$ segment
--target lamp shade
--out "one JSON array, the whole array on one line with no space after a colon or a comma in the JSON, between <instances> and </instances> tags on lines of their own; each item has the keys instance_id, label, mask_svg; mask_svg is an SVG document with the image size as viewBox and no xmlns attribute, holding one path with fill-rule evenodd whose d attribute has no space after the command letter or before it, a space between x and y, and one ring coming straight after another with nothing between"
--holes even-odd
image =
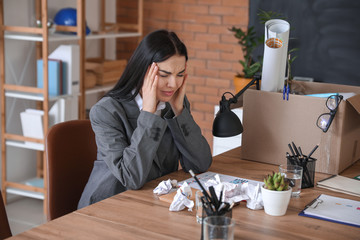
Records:
<instances>
[{"instance_id":1,"label":"lamp shade","mask_svg":"<svg viewBox=\"0 0 360 240\"><path fill-rule=\"evenodd\" d=\"M237 135L242 133L243 131L243 127L241 122L237 115L229 109L224 110L226 111L219 111L214 120L213 125L213 136L220 137L229 137Z\"/></svg>"},{"instance_id":2,"label":"lamp shade","mask_svg":"<svg viewBox=\"0 0 360 240\"><path fill-rule=\"evenodd\" d=\"M234 96L231 92L225 92L222 96L221 101L220 99L219 106L220 110L217 114L214 120L213 124L213 128L212 132L214 137L230 137L238 135L243 132L243 128L242 124L240 120L235 113L231 111L230 105L237 102L238 97L253 84L256 83L256 87L259 91L259 82L261 79L261 75L256 74L253 80L251 81L241 90ZM227 100L225 96L227 93L232 95L232 98Z\"/></svg>"}]
</instances>

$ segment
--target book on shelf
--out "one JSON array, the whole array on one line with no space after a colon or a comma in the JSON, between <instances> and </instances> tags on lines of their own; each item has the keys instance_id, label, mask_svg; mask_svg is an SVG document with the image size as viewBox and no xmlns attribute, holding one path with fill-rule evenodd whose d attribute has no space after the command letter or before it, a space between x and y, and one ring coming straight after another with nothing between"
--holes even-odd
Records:
<instances>
[{"instance_id":1,"label":"book on shelf","mask_svg":"<svg viewBox=\"0 0 360 240\"><path fill-rule=\"evenodd\" d=\"M64 101L66 105L64 118L66 120L78 119L79 103L78 99L78 95L80 91L80 54L79 45L73 44L67 45L61 45L56 48L48 57L52 59L57 59L61 60L66 71L65 77L63 79L66 85L64 94L71 95L71 97L67 97L62 103L58 103L56 107L54 107L58 109L53 112L59 111L60 107L61 109Z\"/></svg>"},{"instance_id":2,"label":"book on shelf","mask_svg":"<svg viewBox=\"0 0 360 240\"><path fill-rule=\"evenodd\" d=\"M73 96L74 97L64 98L58 99L51 107L48 114L49 120L49 127L61 122L78 119L78 110L77 105L73 103L78 101L77 97ZM29 137L40 139L44 139L43 122L44 111L35 109L28 108L23 112L20 113L21 122L23 134L24 136ZM43 145L39 143L29 142L24 142L27 147L35 148L39 149ZM73 110L76 106L75 111Z\"/></svg>"},{"instance_id":3,"label":"book on shelf","mask_svg":"<svg viewBox=\"0 0 360 240\"><path fill-rule=\"evenodd\" d=\"M66 66L62 66L64 65L62 61L58 59L50 59L49 57L48 62L48 81L49 95L54 96L63 95L66 91L66 80L64 79L66 75ZM37 86L38 88L42 88L44 87L43 78L43 59L38 59L37 62Z\"/></svg>"},{"instance_id":4,"label":"book on shelf","mask_svg":"<svg viewBox=\"0 0 360 240\"><path fill-rule=\"evenodd\" d=\"M72 97L62 98L57 100L52 106L49 111L49 126L52 126L58 123L66 121L78 119L78 110L77 106L78 98L74 96L70 96Z\"/></svg>"},{"instance_id":5,"label":"book on shelf","mask_svg":"<svg viewBox=\"0 0 360 240\"><path fill-rule=\"evenodd\" d=\"M29 179L25 181L25 184L29 186L33 186L41 188L44 188L44 182L43 178L31 178L33 179Z\"/></svg>"},{"instance_id":6,"label":"book on shelf","mask_svg":"<svg viewBox=\"0 0 360 240\"><path fill-rule=\"evenodd\" d=\"M49 56L49 58L54 59L58 59L62 61L63 65L66 70L66 74L65 75L64 80L66 87L63 88L67 90L65 90L64 94L73 95L77 95L79 92L80 73L79 69L80 65L80 53L79 46L77 45L59 45Z\"/></svg>"},{"instance_id":7,"label":"book on shelf","mask_svg":"<svg viewBox=\"0 0 360 240\"><path fill-rule=\"evenodd\" d=\"M44 139L43 124L43 119L44 111L35 109L26 109L25 111L20 113L20 116L23 134L24 136L29 137L40 139ZM26 146L31 147L37 148L43 145L41 143L27 142L26 140L25 144Z\"/></svg>"}]
</instances>

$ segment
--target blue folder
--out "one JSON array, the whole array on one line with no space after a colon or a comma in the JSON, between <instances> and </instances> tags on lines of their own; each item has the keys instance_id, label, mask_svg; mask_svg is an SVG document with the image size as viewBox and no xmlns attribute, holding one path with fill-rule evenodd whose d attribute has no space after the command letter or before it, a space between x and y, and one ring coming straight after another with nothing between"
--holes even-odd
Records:
<instances>
[{"instance_id":1,"label":"blue folder","mask_svg":"<svg viewBox=\"0 0 360 240\"><path fill-rule=\"evenodd\" d=\"M64 65L61 60L52 59L48 59L48 83L49 95L54 96L62 95L62 94L66 93L66 82L64 79L65 75L66 76L65 72L65 68L62 66ZM41 59L37 60L37 87L39 88L43 88L44 84L43 83L43 61L44 60Z\"/></svg>"}]
</instances>

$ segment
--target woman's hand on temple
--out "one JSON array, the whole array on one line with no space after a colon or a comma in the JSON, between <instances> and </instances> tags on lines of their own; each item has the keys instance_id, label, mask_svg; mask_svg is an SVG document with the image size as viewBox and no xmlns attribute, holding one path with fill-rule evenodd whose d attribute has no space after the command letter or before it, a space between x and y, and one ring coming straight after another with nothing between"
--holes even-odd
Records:
<instances>
[{"instance_id":1,"label":"woman's hand on temple","mask_svg":"<svg viewBox=\"0 0 360 240\"><path fill-rule=\"evenodd\" d=\"M170 104L175 115L176 116L180 115L183 109L183 104L186 91L186 80L188 75L186 74L185 73L183 82L181 86L176 92L170 101Z\"/></svg>"},{"instance_id":2,"label":"woman's hand on temple","mask_svg":"<svg viewBox=\"0 0 360 240\"><path fill-rule=\"evenodd\" d=\"M156 93L158 81L158 74L157 76L158 71L158 67L156 63L152 63L149 67L145 76L144 82L142 88L143 108L141 108L145 111L152 112L150 113L155 113L157 106Z\"/></svg>"}]
</instances>

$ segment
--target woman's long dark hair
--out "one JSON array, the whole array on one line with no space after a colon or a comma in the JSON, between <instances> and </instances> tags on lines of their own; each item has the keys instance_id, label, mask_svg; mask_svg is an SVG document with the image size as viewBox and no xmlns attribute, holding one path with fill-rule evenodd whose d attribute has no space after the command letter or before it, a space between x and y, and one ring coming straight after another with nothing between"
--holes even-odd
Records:
<instances>
[{"instance_id":1,"label":"woman's long dark hair","mask_svg":"<svg viewBox=\"0 0 360 240\"><path fill-rule=\"evenodd\" d=\"M166 30L158 30L147 35L141 42L134 52L129 61L122 75L117 83L112 90L109 91L106 95L119 100L130 100L134 99L141 89L148 67L154 62L162 62L175 55L185 56L187 62L188 59L187 50L184 44L174 32L170 32ZM135 93L131 95L131 93L135 88Z\"/></svg>"}]
</instances>

